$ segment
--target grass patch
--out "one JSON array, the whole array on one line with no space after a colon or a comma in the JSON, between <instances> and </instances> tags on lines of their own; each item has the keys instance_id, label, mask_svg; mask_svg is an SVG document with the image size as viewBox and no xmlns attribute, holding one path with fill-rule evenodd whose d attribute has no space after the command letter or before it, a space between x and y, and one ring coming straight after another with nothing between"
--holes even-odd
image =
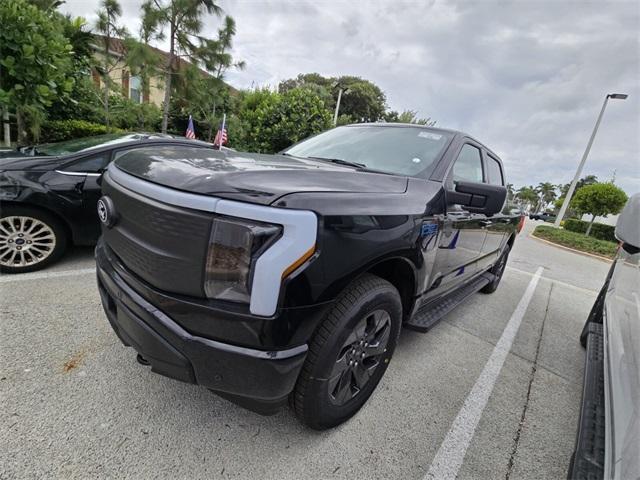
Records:
<instances>
[{"instance_id":1,"label":"grass patch","mask_svg":"<svg viewBox=\"0 0 640 480\"><path fill-rule=\"evenodd\" d=\"M617 249L617 243L597 239L592 237L588 237L581 233L574 232L549 226L540 225L536 227L533 233L534 236L548 241L554 243L588 253L604 256L611 258L615 256Z\"/></svg>"}]
</instances>

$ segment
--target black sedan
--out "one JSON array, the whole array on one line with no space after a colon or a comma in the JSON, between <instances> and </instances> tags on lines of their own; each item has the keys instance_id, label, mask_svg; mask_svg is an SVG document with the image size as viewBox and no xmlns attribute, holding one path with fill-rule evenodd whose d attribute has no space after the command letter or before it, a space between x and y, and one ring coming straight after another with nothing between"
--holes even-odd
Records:
<instances>
[{"instance_id":1,"label":"black sedan","mask_svg":"<svg viewBox=\"0 0 640 480\"><path fill-rule=\"evenodd\" d=\"M0 272L15 273L38 270L56 261L70 244L84 246L96 244L100 232L96 209L97 201L100 196L100 176L110 162L132 148L151 145L184 144L194 147L212 148L211 144L194 140L166 135L145 133L118 133L83 138L62 142L21 148L17 150L0 152Z\"/></svg>"}]
</instances>

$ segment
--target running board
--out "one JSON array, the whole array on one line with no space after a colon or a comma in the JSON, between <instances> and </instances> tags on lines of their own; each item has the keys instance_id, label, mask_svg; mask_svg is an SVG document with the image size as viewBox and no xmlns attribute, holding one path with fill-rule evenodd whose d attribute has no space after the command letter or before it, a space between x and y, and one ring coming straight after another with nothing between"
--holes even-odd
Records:
<instances>
[{"instance_id":1,"label":"running board","mask_svg":"<svg viewBox=\"0 0 640 480\"><path fill-rule=\"evenodd\" d=\"M590 322L588 326L588 332L584 374L582 399L578 431L575 450L569 467L568 480L583 480L598 478L603 478L604 472L605 432L604 352L603 325Z\"/></svg>"},{"instance_id":2,"label":"running board","mask_svg":"<svg viewBox=\"0 0 640 480\"><path fill-rule=\"evenodd\" d=\"M440 320L469 297L491 282L495 276L489 272L485 272L463 286L457 289L443 298L425 304L419 307L411 319L404 324L408 328L425 333L430 329Z\"/></svg>"}]
</instances>

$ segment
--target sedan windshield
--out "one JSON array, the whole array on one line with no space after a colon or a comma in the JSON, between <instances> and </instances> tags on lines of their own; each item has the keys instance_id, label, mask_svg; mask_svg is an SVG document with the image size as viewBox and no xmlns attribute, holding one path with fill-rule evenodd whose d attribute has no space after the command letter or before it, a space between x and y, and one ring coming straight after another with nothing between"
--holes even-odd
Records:
<instances>
[{"instance_id":1,"label":"sedan windshield","mask_svg":"<svg viewBox=\"0 0 640 480\"><path fill-rule=\"evenodd\" d=\"M338 127L304 141L286 150L284 154L308 158L325 159L329 161L358 164L369 169L409 176L429 176L451 138L451 134L438 130L423 127L367 126L358 126Z\"/></svg>"},{"instance_id":2,"label":"sedan windshield","mask_svg":"<svg viewBox=\"0 0 640 480\"><path fill-rule=\"evenodd\" d=\"M26 155L41 155L52 156L65 155L104 146L145 138L151 138L164 137L160 134L156 134L152 136L148 134L128 133L114 133L78 138L60 142L43 144L22 148L21 152Z\"/></svg>"}]
</instances>

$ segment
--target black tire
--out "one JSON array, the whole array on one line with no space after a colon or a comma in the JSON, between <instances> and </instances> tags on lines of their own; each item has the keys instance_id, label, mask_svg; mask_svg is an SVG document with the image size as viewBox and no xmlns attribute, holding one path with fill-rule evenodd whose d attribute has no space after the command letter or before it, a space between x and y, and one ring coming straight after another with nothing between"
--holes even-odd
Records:
<instances>
[{"instance_id":1,"label":"black tire","mask_svg":"<svg viewBox=\"0 0 640 480\"><path fill-rule=\"evenodd\" d=\"M401 297L395 287L386 280L367 273L354 281L342 292L331 309L326 315L312 339L307 357L290 400L295 413L302 422L313 429L322 430L337 426L352 417L370 397L386 370L396 345L400 330L402 315ZM353 365L348 364L349 358L354 364L354 358L362 360ZM342 373L334 374L342 368Z\"/></svg>"},{"instance_id":2,"label":"black tire","mask_svg":"<svg viewBox=\"0 0 640 480\"><path fill-rule=\"evenodd\" d=\"M2 206L0 213L0 273L21 273L39 270L56 262L65 252L68 241L67 232L64 226L55 216L35 208L13 205ZM19 252L15 251L18 241L23 242ZM22 237L18 238L19 232L25 232ZM33 225L34 229L30 233L26 233ZM12 262L11 256L16 253Z\"/></svg>"},{"instance_id":3,"label":"black tire","mask_svg":"<svg viewBox=\"0 0 640 480\"><path fill-rule=\"evenodd\" d=\"M507 244L504 249L499 259L489 272L495 276L494 280L482 288L480 292L487 294L494 293L497 289L499 285L505 269L508 260L508 256L510 251L510 246L511 245Z\"/></svg>"}]
</instances>

